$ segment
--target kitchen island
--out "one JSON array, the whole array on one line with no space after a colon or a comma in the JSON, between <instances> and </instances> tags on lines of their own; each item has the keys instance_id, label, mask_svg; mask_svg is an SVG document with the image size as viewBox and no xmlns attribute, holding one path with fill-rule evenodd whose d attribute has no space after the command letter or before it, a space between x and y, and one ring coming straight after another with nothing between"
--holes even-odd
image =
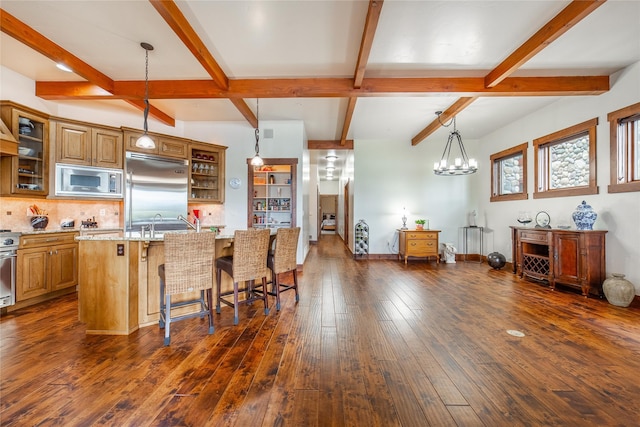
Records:
<instances>
[{"instance_id":1,"label":"kitchen island","mask_svg":"<svg viewBox=\"0 0 640 427\"><path fill-rule=\"evenodd\" d=\"M159 319L160 289L158 266L164 263L164 241L162 233L153 238L130 233L119 232L110 234L75 237L79 244L78 273L78 297L79 319L87 325L87 334L127 335L142 327L157 324ZM233 234L216 235L216 258L232 254ZM196 293L181 295L183 300L192 299ZM189 310L196 311L195 307L186 306L181 308L185 313ZM223 279L229 282L223 282L223 289L232 284L223 274Z\"/></svg>"}]
</instances>

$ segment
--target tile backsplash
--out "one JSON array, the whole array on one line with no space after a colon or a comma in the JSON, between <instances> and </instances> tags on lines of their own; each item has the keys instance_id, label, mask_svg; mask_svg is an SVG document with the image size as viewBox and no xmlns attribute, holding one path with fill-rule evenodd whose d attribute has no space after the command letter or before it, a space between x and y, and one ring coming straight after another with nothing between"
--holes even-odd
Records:
<instances>
[{"instance_id":1,"label":"tile backsplash","mask_svg":"<svg viewBox=\"0 0 640 427\"><path fill-rule=\"evenodd\" d=\"M80 227L81 221L91 218L95 218L99 228L119 228L123 226L122 209L123 201L99 201L93 200L89 201L57 200L0 197L0 229L8 229L14 231L24 231L31 230L29 207L35 205L41 210L45 212L49 218L48 230L59 228L61 221L67 219L75 220L76 229Z\"/></svg>"},{"instance_id":2,"label":"tile backsplash","mask_svg":"<svg viewBox=\"0 0 640 427\"><path fill-rule=\"evenodd\" d=\"M29 207L35 205L41 210L46 212L50 220L46 230L54 230L58 228L63 220L70 219L75 220L75 227L79 228L82 220L95 218L99 228L120 228L124 227L123 201L93 200L88 201L39 199L23 198L0 197L0 229L8 229L14 231L31 231ZM190 204L188 208L189 219L193 218L193 209L200 210L201 224L204 227L224 225L224 205Z\"/></svg>"}]
</instances>

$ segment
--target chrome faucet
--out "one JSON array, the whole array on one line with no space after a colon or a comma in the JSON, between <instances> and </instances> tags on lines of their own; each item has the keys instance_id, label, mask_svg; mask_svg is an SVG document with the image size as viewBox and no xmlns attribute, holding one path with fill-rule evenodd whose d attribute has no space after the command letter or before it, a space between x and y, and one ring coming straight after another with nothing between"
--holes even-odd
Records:
<instances>
[{"instance_id":1,"label":"chrome faucet","mask_svg":"<svg viewBox=\"0 0 640 427\"><path fill-rule=\"evenodd\" d=\"M157 213L154 217L152 221L150 233L150 237L153 238L155 238L155 230L156 218L160 217L160 222L164 221L163 220L163 218L161 214L159 213Z\"/></svg>"},{"instance_id":2,"label":"chrome faucet","mask_svg":"<svg viewBox=\"0 0 640 427\"><path fill-rule=\"evenodd\" d=\"M199 233L201 231L201 227L199 218L195 217L195 225L188 221L184 216L180 215L176 218L183 222L193 229L197 232Z\"/></svg>"}]
</instances>

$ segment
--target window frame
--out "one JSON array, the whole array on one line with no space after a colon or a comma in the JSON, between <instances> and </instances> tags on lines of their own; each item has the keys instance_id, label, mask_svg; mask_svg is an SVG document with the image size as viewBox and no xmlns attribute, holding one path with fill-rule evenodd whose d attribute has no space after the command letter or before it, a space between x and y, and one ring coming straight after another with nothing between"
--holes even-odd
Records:
<instances>
[{"instance_id":1,"label":"window frame","mask_svg":"<svg viewBox=\"0 0 640 427\"><path fill-rule=\"evenodd\" d=\"M491 191L490 202L517 200L524 200L528 199L527 180L528 180L527 171L527 158L528 142L526 142L521 144L501 151L493 154L490 157L491 171ZM498 164L505 159L518 156L518 155L522 155L522 185L521 192L509 194L499 194L495 191L501 187L501 176L496 176Z\"/></svg>"},{"instance_id":2,"label":"window frame","mask_svg":"<svg viewBox=\"0 0 640 427\"><path fill-rule=\"evenodd\" d=\"M535 187L533 195L534 199L598 194L597 179L597 168L596 164L597 156L596 149L597 145L596 134L596 130L598 123L597 117L570 127L533 140L534 152L534 161ZM540 176L542 163L541 156L548 153L549 147L562 143L571 138L579 135L587 132L589 139L589 184L586 186L557 189L541 188L542 180ZM545 182L549 181L549 177L545 175ZM541 171L546 174L549 171Z\"/></svg>"},{"instance_id":3,"label":"window frame","mask_svg":"<svg viewBox=\"0 0 640 427\"><path fill-rule=\"evenodd\" d=\"M629 154L629 140L620 141L618 137L619 133L620 122L624 120L640 114L640 102L615 111L611 112L606 116L610 124L610 182L608 186L608 193L631 192L640 191L640 180L628 180L633 174L640 175L640 170L629 172L629 168L632 164L633 148ZM620 164L619 154L622 150L622 161L625 166L625 176L622 183L618 181L618 168ZM619 146L624 143L624 147ZM635 154L640 156L640 153Z\"/></svg>"}]
</instances>

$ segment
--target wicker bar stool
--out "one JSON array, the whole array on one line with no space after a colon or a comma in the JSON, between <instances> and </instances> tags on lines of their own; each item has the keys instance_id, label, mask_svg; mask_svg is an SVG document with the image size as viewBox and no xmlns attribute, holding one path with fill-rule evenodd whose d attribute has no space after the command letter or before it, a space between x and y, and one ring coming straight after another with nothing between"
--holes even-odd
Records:
<instances>
[{"instance_id":1,"label":"wicker bar stool","mask_svg":"<svg viewBox=\"0 0 640 427\"><path fill-rule=\"evenodd\" d=\"M260 299L264 300L264 311L265 315L269 313L267 294L261 295L255 292L255 280L261 280L264 288L268 278L267 257L269 248L270 234L270 229L249 229L247 230L235 230L232 256L221 257L216 260L217 298L216 312L220 313L221 302L234 308L234 324L238 324L239 319L238 310L238 304L243 303L248 304ZM221 292L222 271L226 272L233 280L233 291ZM239 292L246 292L245 300L239 301ZM233 294L233 302L229 301L224 298ZM245 288L240 288L241 282L246 282Z\"/></svg>"},{"instance_id":2,"label":"wicker bar stool","mask_svg":"<svg viewBox=\"0 0 640 427\"><path fill-rule=\"evenodd\" d=\"M272 291L266 293L276 297L276 309L280 311L280 292L295 289L295 302L299 301L297 270L297 250L300 227L293 228L278 228L275 241L275 249L268 257L267 264L272 273ZM280 282L279 275L290 271L293 273L293 284L284 284Z\"/></svg>"},{"instance_id":3,"label":"wicker bar stool","mask_svg":"<svg viewBox=\"0 0 640 427\"><path fill-rule=\"evenodd\" d=\"M209 318L209 334L214 333L213 318L213 300L212 296L213 282L213 264L215 256L215 233L166 233L164 237L164 252L165 262L157 268L160 279L160 327L165 329L164 345L170 345L170 323L198 316L202 318L207 314ZM201 309L197 312L171 317L171 309L199 303ZM170 298L174 295L187 293L200 290L200 298L178 302L172 305ZM204 301L206 291L207 302Z\"/></svg>"}]
</instances>

